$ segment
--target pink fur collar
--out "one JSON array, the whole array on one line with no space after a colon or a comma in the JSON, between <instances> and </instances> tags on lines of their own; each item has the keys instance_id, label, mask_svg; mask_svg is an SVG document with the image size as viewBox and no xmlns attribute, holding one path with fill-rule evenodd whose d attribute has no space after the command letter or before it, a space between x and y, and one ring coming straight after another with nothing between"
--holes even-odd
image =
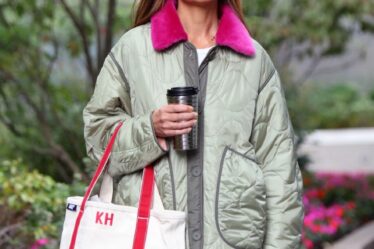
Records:
<instances>
[{"instance_id":1,"label":"pink fur collar","mask_svg":"<svg viewBox=\"0 0 374 249\"><path fill-rule=\"evenodd\" d=\"M151 34L153 46L157 51L162 51L179 42L188 40L187 34L184 29L177 13L175 0L167 0L166 4L156 13L151 17ZM226 46L239 53L248 56L252 56L255 54L255 50L251 36L244 25L234 11L227 3L222 6L222 15L220 20L216 37L216 44L220 46Z\"/></svg>"}]
</instances>

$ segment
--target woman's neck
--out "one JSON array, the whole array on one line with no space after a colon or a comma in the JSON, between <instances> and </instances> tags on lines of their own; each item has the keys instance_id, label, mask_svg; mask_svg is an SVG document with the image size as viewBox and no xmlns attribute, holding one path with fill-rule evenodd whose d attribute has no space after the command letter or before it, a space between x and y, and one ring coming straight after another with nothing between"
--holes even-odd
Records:
<instances>
[{"instance_id":1,"label":"woman's neck","mask_svg":"<svg viewBox=\"0 0 374 249\"><path fill-rule=\"evenodd\" d=\"M197 48L204 48L209 47L215 45L215 35L217 31L218 25L218 1L210 1L206 3L199 3L183 0L178 0L178 7L177 12L183 26L188 35L188 40Z\"/></svg>"}]
</instances>

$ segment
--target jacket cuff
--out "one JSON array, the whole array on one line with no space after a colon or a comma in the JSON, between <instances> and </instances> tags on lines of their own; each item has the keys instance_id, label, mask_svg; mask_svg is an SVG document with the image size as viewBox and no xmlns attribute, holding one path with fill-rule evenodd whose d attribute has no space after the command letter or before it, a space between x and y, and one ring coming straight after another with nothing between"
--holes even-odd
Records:
<instances>
[{"instance_id":1,"label":"jacket cuff","mask_svg":"<svg viewBox=\"0 0 374 249\"><path fill-rule=\"evenodd\" d=\"M125 121L118 138L119 151L113 151L111 155L111 165L108 169L108 173L112 176L127 174L140 170L152 163L157 159L167 153L168 151L163 149L156 139L151 117L152 112L127 120L128 123L126 127L126 121Z\"/></svg>"}]
</instances>

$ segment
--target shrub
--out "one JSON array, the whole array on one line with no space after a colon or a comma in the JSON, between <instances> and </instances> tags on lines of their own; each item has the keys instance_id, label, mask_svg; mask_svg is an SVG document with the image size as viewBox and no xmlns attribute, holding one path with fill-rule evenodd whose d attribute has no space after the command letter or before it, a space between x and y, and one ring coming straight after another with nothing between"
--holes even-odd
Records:
<instances>
[{"instance_id":1,"label":"shrub","mask_svg":"<svg viewBox=\"0 0 374 249\"><path fill-rule=\"evenodd\" d=\"M35 245L42 245L46 244L56 248L56 241L59 238L65 210L65 198L71 194L73 188L76 189L79 184L73 187L60 183L55 182L51 177L40 174L37 170L29 170L26 165L19 159L14 161L6 161L0 162L0 213L2 214L0 218L0 248L8 249L9 248L31 248L39 248Z\"/></svg>"},{"instance_id":2,"label":"shrub","mask_svg":"<svg viewBox=\"0 0 374 249\"><path fill-rule=\"evenodd\" d=\"M370 220L374 220L374 213L371 211L374 210L374 176L368 176L364 174L318 174L304 173L304 193L303 200L305 208L305 214L303 236L304 247L307 249L318 249L323 248L325 243L330 243L340 238Z\"/></svg>"},{"instance_id":3,"label":"shrub","mask_svg":"<svg viewBox=\"0 0 374 249\"><path fill-rule=\"evenodd\" d=\"M322 87L317 85L309 85L297 90L294 89L288 98L288 104L293 123L296 129L310 130L322 128L337 128L360 127L365 127L374 126L374 115L368 115L368 113L374 113L374 101L373 94L360 94L357 89L352 86L340 84L326 87Z\"/></svg>"}]
</instances>

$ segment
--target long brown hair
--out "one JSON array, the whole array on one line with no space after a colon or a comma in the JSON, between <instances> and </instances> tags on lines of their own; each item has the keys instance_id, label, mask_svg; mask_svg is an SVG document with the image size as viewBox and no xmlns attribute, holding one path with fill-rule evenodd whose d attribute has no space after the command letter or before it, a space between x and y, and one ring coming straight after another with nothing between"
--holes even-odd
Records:
<instances>
[{"instance_id":1,"label":"long brown hair","mask_svg":"<svg viewBox=\"0 0 374 249\"><path fill-rule=\"evenodd\" d=\"M133 6L133 8L135 15L133 23L133 27L135 27L149 22L153 14L154 14L163 7L167 0L136 0ZM241 0L218 0L219 5L221 5L225 3L227 3L233 8L240 19L245 25L243 10L241 2Z\"/></svg>"}]
</instances>

